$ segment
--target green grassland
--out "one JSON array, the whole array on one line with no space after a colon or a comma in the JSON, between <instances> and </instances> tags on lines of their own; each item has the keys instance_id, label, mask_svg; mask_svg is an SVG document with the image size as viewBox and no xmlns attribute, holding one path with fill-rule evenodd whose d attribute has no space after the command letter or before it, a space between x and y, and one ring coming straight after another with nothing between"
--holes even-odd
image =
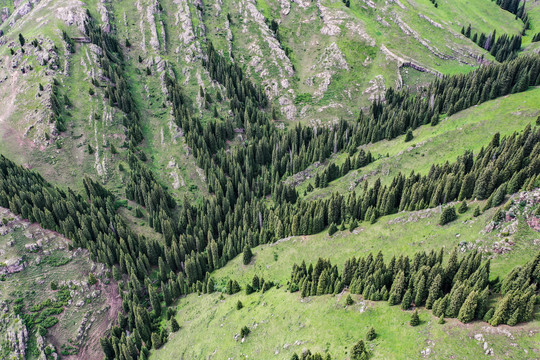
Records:
<instances>
[{"instance_id":1,"label":"green grassland","mask_svg":"<svg viewBox=\"0 0 540 360\"><path fill-rule=\"evenodd\" d=\"M219 294L190 295L178 301L176 317L181 327L178 333L171 335L168 343L152 355L151 359L188 358L264 358L289 359L293 352L300 352L307 348L332 354L337 359L347 359L349 349L373 326L379 335L371 345L374 359L402 358L422 358L421 352L429 349L432 358L484 358L483 341L475 340L474 335L482 334L496 358L531 359L537 356L534 349L540 339L538 331L539 321L513 327L502 326L495 328L484 322L476 322L464 325L454 319L447 319L447 324L439 325L429 310L420 310L421 326L414 328L409 326L410 312L400 310L399 306L390 306L385 302L364 301L360 296L352 295L356 305L346 306L343 294L335 296L322 296L300 299L299 293L287 293L286 285L293 263L316 261L318 257L328 258L340 268L350 256L364 256L369 252L382 252L387 259L394 255L402 254L411 256L416 252L446 247L446 256L452 247L460 244L472 244L476 247L488 248L496 241L511 240L516 242L510 253L495 256L492 262L492 278L506 273L513 267L533 257L537 247L534 242L537 236L521 219L515 236L506 237L498 230L483 235L482 231L496 210L492 209L477 218L472 217L472 209L460 216L458 220L443 227L437 225L439 210L421 212L428 217L421 218L420 213L402 213L381 218L375 225L361 223L353 234L346 230L331 237L325 232L314 236L294 237L275 244L260 246L254 249L254 258L248 266L243 265L241 255L213 274L218 288L223 287L228 279L238 280L243 288L254 275L278 282L278 286L263 294L257 293L249 295L242 293L221 298ZM234 339L242 326L248 326L252 332L243 343ZM236 301L242 301L244 308L236 311Z\"/></svg>"},{"instance_id":2,"label":"green grassland","mask_svg":"<svg viewBox=\"0 0 540 360\"><path fill-rule=\"evenodd\" d=\"M219 294L199 296L193 294L179 301L177 319L181 327L178 333L170 335L169 342L162 348L152 353L151 359L195 358L200 359L290 359L294 352L299 354L305 349L331 353L333 359L348 359L350 349L359 339L364 339L369 328L373 326L378 334L377 339L367 345L372 352L372 359L423 358L421 352L429 348L430 358L441 359L454 358L465 359L490 357L484 355L483 342L475 340L474 335L482 334L497 359L532 359L537 356L535 349L540 338L537 330L539 321L511 328L507 327L491 328L484 323L478 322L465 325L459 323L454 319L449 319L445 325L437 324L437 319L428 311L420 311L421 324L415 328L408 325L412 312L400 310L398 306L390 307L387 303L366 301L354 295L355 305L345 306L345 296L321 296L300 300L298 293L291 294L282 289L272 289L261 295L257 293L251 295L237 294L221 300ZM243 341L233 339L243 326L248 326L252 331ZM245 305L241 310L236 310L237 300Z\"/></svg>"},{"instance_id":3,"label":"green grassland","mask_svg":"<svg viewBox=\"0 0 540 360\"><path fill-rule=\"evenodd\" d=\"M516 94L493 100L457 113L443 120L437 126L424 125L414 131L414 137L412 141L405 143L403 136L389 141L382 141L361 147L366 151L370 151L377 160L363 168L349 172L349 174L330 183L328 187L322 189L318 188L306 195L306 199L324 197L336 191L340 192L349 191L350 183L364 176L371 183L380 177L383 184L389 184L394 176L400 172L407 175L413 170L417 173L426 174L432 164L442 164L447 161L453 162L468 149L476 153L483 147L487 145L494 134L498 132L503 136L521 131L529 124L534 125L540 113L538 106L540 99L540 88L534 88L522 93ZM302 183L297 189L300 195L304 194L305 189L310 182L313 186L316 172L321 171L326 167L312 168L312 178ZM341 154L331 161L340 164L345 161L346 154Z\"/></svg>"}]
</instances>

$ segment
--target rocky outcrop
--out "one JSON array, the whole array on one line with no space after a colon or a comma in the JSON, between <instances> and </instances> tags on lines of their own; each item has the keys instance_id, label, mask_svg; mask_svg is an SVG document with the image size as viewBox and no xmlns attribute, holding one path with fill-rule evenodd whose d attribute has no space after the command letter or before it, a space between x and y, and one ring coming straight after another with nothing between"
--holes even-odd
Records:
<instances>
[{"instance_id":1,"label":"rocky outcrop","mask_svg":"<svg viewBox=\"0 0 540 360\"><path fill-rule=\"evenodd\" d=\"M319 11L319 15L324 25L320 30L322 34L332 36L337 36L342 32L340 27L346 17L345 13L341 11L331 11L326 7L321 4L320 0L317 0L317 7Z\"/></svg>"},{"instance_id":2,"label":"rocky outcrop","mask_svg":"<svg viewBox=\"0 0 540 360\"><path fill-rule=\"evenodd\" d=\"M97 9L101 17L101 20L103 24L103 30L107 33L111 31L111 27L110 20L109 12L105 4L105 0L100 0L100 1L97 5Z\"/></svg>"},{"instance_id":3,"label":"rocky outcrop","mask_svg":"<svg viewBox=\"0 0 540 360\"><path fill-rule=\"evenodd\" d=\"M78 1L72 1L70 2L64 2L61 7L57 8L55 12L57 18L62 20L69 26L74 25L78 28L81 33L84 33L84 25L87 20L87 15L82 2Z\"/></svg>"},{"instance_id":4,"label":"rocky outcrop","mask_svg":"<svg viewBox=\"0 0 540 360\"><path fill-rule=\"evenodd\" d=\"M28 333L27 329L19 315L15 315L10 308L10 305L6 302L0 302L0 353L3 354L7 353L10 354L10 359L26 359L26 350L28 338Z\"/></svg>"},{"instance_id":5,"label":"rocky outcrop","mask_svg":"<svg viewBox=\"0 0 540 360\"><path fill-rule=\"evenodd\" d=\"M5 7L0 9L0 24L1 24L8 19L10 15L10 11L9 8Z\"/></svg>"}]
</instances>

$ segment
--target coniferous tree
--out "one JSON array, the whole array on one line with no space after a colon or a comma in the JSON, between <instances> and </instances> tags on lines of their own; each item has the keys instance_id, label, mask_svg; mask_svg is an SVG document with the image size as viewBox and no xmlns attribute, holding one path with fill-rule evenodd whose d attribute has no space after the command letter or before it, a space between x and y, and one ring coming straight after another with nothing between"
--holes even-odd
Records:
<instances>
[{"instance_id":1,"label":"coniferous tree","mask_svg":"<svg viewBox=\"0 0 540 360\"><path fill-rule=\"evenodd\" d=\"M417 310L415 310L411 316L410 323L411 326L415 326L419 325L420 322Z\"/></svg>"},{"instance_id":2,"label":"coniferous tree","mask_svg":"<svg viewBox=\"0 0 540 360\"><path fill-rule=\"evenodd\" d=\"M402 300L401 305L402 310L407 310L411 307L412 303L412 293L410 289L408 289L405 293Z\"/></svg>"},{"instance_id":3,"label":"coniferous tree","mask_svg":"<svg viewBox=\"0 0 540 360\"><path fill-rule=\"evenodd\" d=\"M371 327L366 335L366 339L369 341L370 341L374 340L377 336L377 335L374 328L372 327Z\"/></svg>"},{"instance_id":4,"label":"coniferous tree","mask_svg":"<svg viewBox=\"0 0 540 360\"><path fill-rule=\"evenodd\" d=\"M440 225L444 225L457 219L456 210L455 212L455 207L451 206L446 206L443 210L440 217L439 223Z\"/></svg>"},{"instance_id":5,"label":"coniferous tree","mask_svg":"<svg viewBox=\"0 0 540 360\"><path fill-rule=\"evenodd\" d=\"M171 322L171 328L172 332L177 332L180 328L180 327L177 321L174 317L172 317Z\"/></svg>"},{"instance_id":6,"label":"coniferous tree","mask_svg":"<svg viewBox=\"0 0 540 360\"><path fill-rule=\"evenodd\" d=\"M467 297L460 310L458 316L458 320L464 323L468 323L474 319L475 313L478 303L478 294L476 291L472 291Z\"/></svg>"},{"instance_id":7,"label":"coniferous tree","mask_svg":"<svg viewBox=\"0 0 540 360\"><path fill-rule=\"evenodd\" d=\"M409 128L406 133L405 138L405 142L408 142L412 140L413 138L413 133L411 128Z\"/></svg>"},{"instance_id":8,"label":"coniferous tree","mask_svg":"<svg viewBox=\"0 0 540 360\"><path fill-rule=\"evenodd\" d=\"M244 265L248 265L249 264L251 260L253 255L250 247L246 245L244 248L243 253L243 263Z\"/></svg>"}]
</instances>

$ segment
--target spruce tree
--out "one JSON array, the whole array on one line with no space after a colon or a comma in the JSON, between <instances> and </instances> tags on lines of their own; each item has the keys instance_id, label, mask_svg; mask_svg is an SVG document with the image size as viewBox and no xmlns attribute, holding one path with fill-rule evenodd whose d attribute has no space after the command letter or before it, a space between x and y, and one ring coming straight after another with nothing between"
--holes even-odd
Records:
<instances>
[{"instance_id":1,"label":"spruce tree","mask_svg":"<svg viewBox=\"0 0 540 360\"><path fill-rule=\"evenodd\" d=\"M405 138L405 142L408 142L412 140L413 138L413 133L411 128L409 128L406 133Z\"/></svg>"},{"instance_id":2,"label":"spruce tree","mask_svg":"<svg viewBox=\"0 0 540 360\"><path fill-rule=\"evenodd\" d=\"M250 247L246 245L244 248L243 253L243 263L244 265L248 265L250 262L253 255Z\"/></svg>"},{"instance_id":3,"label":"spruce tree","mask_svg":"<svg viewBox=\"0 0 540 360\"><path fill-rule=\"evenodd\" d=\"M461 307L458 315L458 319L463 323L468 323L474 319L475 313L478 303L478 294L476 291L472 291L467 297L465 301Z\"/></svg>"},{"instance_id":4,"label":"spruce tree","mask_svg":"<svg viewBox=\"0 0 540 360\"><path fill-rule=\"evenodd\" d=\"M411 307L412 303L412 294L410 289L407 289L407 290L404 295L402 300L401 305L402 310L407 310Z\"/></svg>"},{"instance_id":5,"label":"spruce tree","mask_svg":"<svg viewBox=\"0 0 540 360\"><path fill-rule=\"evenodd\" d=\"M440 225L444 225L448 223L457 219L457 217L455 209L453 206L448 206L443 209L443 210L441 214L439 223Z\"/></svg>"},{"instance_id":6,"label":"spruce tree","mask_svg":"<svg viewBox=\"0 0 540 360\"><path fill-rule=\"evenodd\" d=\"M420 322L417 310L415 308L415 310L411 316L410 323L411 326L415 326L419 325Z\"/></svg>"},{"instance_id":7,"label":"spruce tree","mask_svg":"<svg viewBox=\"0 0 540 360\"><path fill-rule=\"evenodd\" d=\"M329 228L328 233L329 236L331 236L335 234L338 230L336 224L334 223L332 223Z\"/></svg>"},{"instance_id":8,"label":"spruce tree","mask_svg":"<svg viewBox=\"0 0 540 360\"><path fill-rule=\"evenodd\" d=\"M359 340L353 347L351 350L351 360L361 360L366 358L367 353L364 342L363 340Z\"/></svg>"},{"instance_id":9,"label":"spruce tree","mask_svg":"<svg viewBox=\"0 0 540 360\"><path fill-rule=\"evenodd\" d=\"M427 310L432 308L434 302L438 299L439 299L442 294L442 289L441 291L442 283L442 278L440 274L437 274L437 275L431 284L429 290L428 297L426 301L426 306Z\"/></svg>"},{"instance_id":10,"label":"spruce tree","mask_svg":"<svg viewBox=\"0 0 540 360\"><path fill-rule=\"evenodd\" d=\"M180 328L180 327L176 319L174 318L176 317L172 317L171 322L171 328L172 332L177 332Z\"/></svg>"},{"instance_id":11,"label":"spruce tree","mask_svg":"<svg viewBox=\"0 0 540 360\"><path fill-rule=\"evenodd\" d=\"M374 328L372 327L371 327L366 335L366 339L369 341L370 341L374 340L377 336L377 335Z\"/></svg>"}]
</instances>

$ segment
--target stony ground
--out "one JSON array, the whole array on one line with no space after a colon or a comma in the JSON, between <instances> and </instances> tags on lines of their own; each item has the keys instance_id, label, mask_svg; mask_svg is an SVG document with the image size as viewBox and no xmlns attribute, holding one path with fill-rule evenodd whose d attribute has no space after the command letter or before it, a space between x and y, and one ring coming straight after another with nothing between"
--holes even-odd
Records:
<instances>
[{"instance_id":1,"label":"stony ground","mask_svg":"<svg viewBox=\"0 0 540 360\"><path fill-rule=\"evenodd\" d=\"M42 229L39 225L22 220L6 209L0 207L0 301L2 314L0 324L2 336L0 343L0 358L8 354L30 359L39 357L50 345L64 358L74 358L87 359L101 357L99 338L109 328L121 305L116 282L110 278L109 271L102 265L91 262L87 250L71 248L71 241L54 232ZM51 316L59 320L57 324L49 328L46 335L42 337L36 332L36 326L27 328L20 319L27 314L37 314L36 305L42 304L50 299L54 302L61 296L66 301L60 314ZM98 279L96 284L89 284L90 272ZM18 304L23 304L22 311L15 310Z\"/></svg>"}]
</instances>

